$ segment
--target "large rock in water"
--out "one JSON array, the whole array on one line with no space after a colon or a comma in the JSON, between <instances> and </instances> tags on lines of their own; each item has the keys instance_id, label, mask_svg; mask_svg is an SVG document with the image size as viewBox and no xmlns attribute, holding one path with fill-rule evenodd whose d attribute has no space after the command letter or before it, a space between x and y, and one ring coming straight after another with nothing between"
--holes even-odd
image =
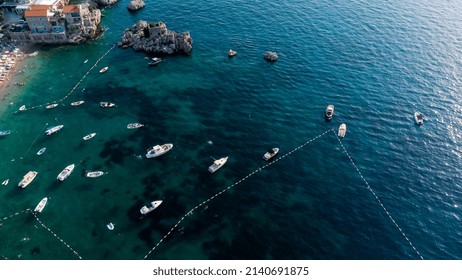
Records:
<instances>
[{"instance_id":1,"label":"large rock in water","mask_svg":"<svg viewBox=\"0 0 462 280\"><path fill-rule=\"evenodd\" d=\"M189 55L192 50L192 39L189 32L178 33L173 31L169 31L163 22L151 23L148 24L146 21L140 21L124 31L121 42L118 43L118 46L124 48L131 47L136 51L143 51L151 53L170 55L173 54L184 54Z\"/></svg>"},{"instance_id":2,"label":"large rock in water","mask_svg":"<svg viewBox=\"0 0 462 280\"><path fill-rule=\"evenodd\" d=\"M115 3L119 1L117 0L90 0L93 2L97 3L99 5L103 6L107 6L115 4Z\"/></svg>"},{"instance_id":3,"label":"large rock in water","mask_svg":"<svg viewBox=\"0 0 462 280\"><path fill-rule=\"evenodd\" d=\"M278 61L278 54L275 52L268 51L264 53L264 58L269 61L272 62L276 61L277 59Z\"/></svg>"},{"instance_id":4,"label":"large rock in water","mask_svg":"<svg viewBox=\"0 0 462 280\"><path fill-rule=\"evenodd\" d=\"M132 11L135 11L140 9L144 7L145 5L144 1L142 0L133 0L128 4L127 9L128 9Z\"/></svg>"}]
</instances>

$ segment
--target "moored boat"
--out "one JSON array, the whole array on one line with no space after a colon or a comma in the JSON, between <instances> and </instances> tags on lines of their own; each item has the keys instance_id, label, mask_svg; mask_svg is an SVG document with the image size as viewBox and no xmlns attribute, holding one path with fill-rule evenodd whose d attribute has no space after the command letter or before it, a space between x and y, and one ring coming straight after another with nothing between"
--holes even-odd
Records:
<instances>
[{"instance_id":1,"label":"moored boat","mask_svg":"<svg viewBox=\"0 0 462 280\"><path fill-rule=\"evenodd\" d=\"M144 215L145 215L157 208L162 202L162 200L157 200L146 204L140 209L140 213Z\"/></svg>"},{"instance_id":2,"label":"moored boat","mask_svg":"<svg viewBox=\"0 0 462 280\"><path fill-rule=\"evenodd\" d=\"M151 59L153 60L147 64L150 66L153 66L158 64L163 61L161 60L163 59L155 57Z\"/></svg>"},{"instance_id":3,"label":"moored boat","mask_svg":"<svg viewBox=\"0 0 462 280\"><path fill-rule=\"evenodd\" d=\"M77 106L80 105L84 103L84 101L76 101L74 102L73 102L69 105L73 106Z\"/></svg>"},{"instance_id":4,"label":"moored boat","mask_svg":"<svg viewBox=\"0 0 462 280\"><path fill-rule=\"evenodd\" d=\"M58 180L63 181L71 174L75 167L75 164L73 164L68 166L62 171L61 171L57 177Z\"/></svg>"},{"instance_id":5,"label":"moored boat","mask_svg":"<svg viewBox=\"0 0 462 280\"><path fill-rule=\"evenodd\" d=\"M43 154L46 150L46 147L44 147L40 149L37 153L38 156L39 154L39 156Z\"/></svg>"},{"instance_id":6,"label":"moored boat","mask_svg":"<svg viewBox=\"0 0 462 280\"><path fill-rule=\"evenodd\" d=\"M345 137L346 132L347 128L346 129L346 124L342 123L339 127L338 133L338 137L342 138Z\"/></svg>"},{"instance_id":7,"label":"moored boat","mask_svg":"<svg viewBox=\"0 0 462 280\"><path fill-rule=\"evenodd\" d=\"M47 203L47 197L46 197L42 199L39 203L34 210L34 212L38 212L38 213L42 212L42 211L46 205Z\"/></svg>"},{"instance_id":8,"label":"moored boat","mask_svg":"<svg viewBox=\"0 0 462 280\"><path fill-rule=\"evenodd\" d=\"M105 174L104 173L103 171L90 171L86 173L85 176L90 178L94 178L99 177Z\"/></svg>"},{"instance_id":9,"label":"moored boat","mask_svg":"<svg viewBox=\"0 0 462 280\"><path fill-rule=\"evenodd\" d=\"M83 137L83 140L86 140L84 141L88 140L92 138L96 135L96 133L93 133L89 134Z\"/></svg>"},{"instance_id":10,"label":"moored boat","mask_svg":"<svg viewBox=\"0 0 462 280\"><path fill-rule=\"evenodd\" d=\"M46 136L47 135L50 135L62 129L63 127L63 125L57 125L59 126L55 126L50 128L45 131Z\"/></svg>"},{"instance_id":11,"label":"moored boat","mask_svg":"<svg viewBox=\"0 0 462 280\"><path fill-rule=\"evenodd\" d=\"M85 65L88 61L88 60L87 58L84 62Z\"/></svg>"},{"instance_id":12,"label":"moored boat","mask_svg":"<svg viewBox=\"0 0 462 280\"><path fill-rule=\"evenodd\" d=\"M113 103L109 102L100 102L100 106L103 108L109 108L117 106Z\"/></svg>"},{"instance_id":13,"label":"moored boat","mask_svg":"<svg viewBox=\"0 0 462 280\"><path fill-rule=\"evenodd\" d=\"M228 53L228 57L231 57L229 58L236 56L237 54L237 52L231 49L230 49Z\"/></svg>"},{"instance_id":14,"label":"moored boat","mask_svg":"<svg viewBox=\"0 0 462 280\"><path fill-rule=\"evenodd\" d=\"M103 68L98 72L103 73L107 71L109 67L108 68L107 66Z\"/></svg>"},{"instance_id":15,"label":"moored boat","mask_svg":"<svg viewBox=\"0 0 462 280\"><path fill-rule=\"evenodd\" d=\"M160 145L156 145L151 148L147 151L146 157L148 158L152 158L157 157L164 154L169 151L173 148L173 144L168 143L166 144Z\"/></svg>"},{"instance_id":16,"label":"moored boat","mask_svg":"<svg viewBox=\"0 0 462 280\"><path fill-rule=\"evenodd\" d=\"M328 105L325 112L325 116L326 120L331 120L333 116L334 112L334 105L330 105L332 104Z\"/></svg>"},{"instance_id":17,"label":"moored boat","mask_svg":"<svg viewBox=\"0 0 462 280\"><path fill-rule=\"evenodd\" d=\"M56 107L59 105L56 103L52 104L51 104L47 106L46 105L46 109L51 109Z\"/></svg>"},{"instance_id":18,"label":"moored boat","mask_svg":"<svg viewBox=\"0 0 462 280\"><path fill-rule=\"evenodd\" d=\"M131 123L127 125L127 129L134 129L139 128L144 126L144 124L136 123Z\"/></svg>"},{"instance_id":19,"label":"moored boat","mask_svg":"<svg viewBox=\"0 0 462 280\"><path fill-rule=\"evenodd\" d=\"M0 136L5 136L11 134L11 130L6 130L4 131L0 131Z\"/></svg>"},{"instance_id":20,"label":"moored boat","mask_svg":"<svg viewBox=\"0 0 462 280\"><path fill-rule=\"evenodd\" d=\"M22 188L26 188L35 178L38 173L39 172L34 171L30 171L25 175L24 175L23 179L19 182L18 186Z\"/></svg>"},{"instance_id":21,"label":"moored boat","mask_svg":"<svg viewBox=\"0 0 462 280\"><path fill-rule=\"evenodd\" d=\"M208 171L212 173L216 172L219 169L227 162L228 158L229 157L224 157L217 160L214 160L214 162L210 167L209 165Z\"/></svg>"},{"instance_id":22,"label":"moored boat","mask_svg":"<svg viewBox=\"0 0 462 280\"><path fill-rule=\"evenodd\" d=\"M423 123L423 117L422 113L418 112L415 112L414 115L415 122L419 125L422 125Z\"/></svg>"},{"instance_id":23,"label":"moored boat","mask_svg":"<svg viewBox=\"0 0 462 280\"><path fill-rule=\"evenodd\" d=\"M3 181L2 184L3 185L5 186L8 185L9 181L9 179L7 179Z\"/></svg>"},{"instance_id":24,"label":"moored boat","mask_svg":"<svg viewBox=\"0 0 462 280\"><path fill-rule=\"evenodd\" d=\"M111 222L106 225L109 230L114 230L115 226L116 225Z\"/></svg>"},{"instance_id":25,"label":"moored boat","mask_svg":"<svg viewBox=\"0 0 462 280\"><path fill-rule=\"evenodd\" d=\"M277 148L273 148L269 150L263 155L263 159L266 161L268 161L275 156L279 152L279 148L275 147Z\"/></svg>"},{"instance_id":26,"label":"moored boat","mask_svg":"<svg viewBox=\"0 0 462 280\"><path fill-rule=\"evenodd\" d=\"M19 109L19 111L23 111L26 110L26 106L24 105L22 105Z\"/></svg>"}]
</instances>

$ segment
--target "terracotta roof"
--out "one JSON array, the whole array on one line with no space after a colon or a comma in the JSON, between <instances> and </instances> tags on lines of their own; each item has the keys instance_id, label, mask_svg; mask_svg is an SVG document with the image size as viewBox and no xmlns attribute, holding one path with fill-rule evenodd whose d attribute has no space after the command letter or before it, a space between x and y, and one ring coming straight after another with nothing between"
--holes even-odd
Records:
<instances>
[{"instance_id":1,"label":"terracotta roof","mask_svg":"<svg viewBox=\"0 0 462 280\"><path fill-rule=\"evenodd\" d=\"M43 10L26 10L24 15L26 18L29 17L47 17L48 12L49 11L45 9Z\"/></svg>"},{"instance_id":2,"label":"terracotta roof","mask_svg":"<svg viewBox=\"0 0 462 280\"><path fill-rule=\"evenodd\" d=\"M80 11L80 5L66 5L68 6L64 6L63 11L63 13L79 13Z\"/></svg>"}]
</instances>

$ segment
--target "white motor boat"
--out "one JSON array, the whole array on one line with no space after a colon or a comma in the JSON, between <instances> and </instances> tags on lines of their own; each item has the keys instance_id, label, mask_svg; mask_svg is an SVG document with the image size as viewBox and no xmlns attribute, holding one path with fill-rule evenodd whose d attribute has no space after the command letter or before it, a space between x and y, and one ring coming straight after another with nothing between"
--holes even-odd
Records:
<instances>
[{"instance_id":1,"label":"white motor boat","mask_svg":"<svg viewBox=\"0 0 462 280\"><path fill-rule=\"evenodd\" d=\"M62 129L63 127L63 125L57 125L59 126L55 126L50 128L45 131L46 136L47 135L50 135Z\"/></svg>"},{"instance_id":2,"label":"white motor boat","mask_svg":"<svg viewBox=\"0 0 462 280\"><path fill-rule=\"evenodd\" d=\"M113 231L115 227L115 223L114 225L111 221L111 223L109 223L106 225L108 229L112 231L112 229Z\"/></svg>"},{"instance_id":3,"label":"white motor boat","mask_svg":"<svg viewBox=\"0 0 462 280\"><path fill-rule=\"evenodd\" d=\"M274 157L279 152L279 148L275 147L277 148L273 148L269 150L263 155L263 159L266 161L268 161Z\"/></svg>"},{"instance_id":4,"label":"white motor boat","mask_svg":"<svg viewBox=\"0 0 462 280\"><path fill-rule=\"evenodd\" d=\"M115 107L116 105L116 104L109 102L100 102L100 106L103 108L108 108Z\"/></svg>"},{"instance_id":5,"label":"white motor boat","mask_svg":"<svg viewBox=\"0 0 462 280\"><path fill-rule=\"evenodd\" d=\"M415 112L414 115L415 121L418 125L422 125L423 123L423 117L422 113L418 112Z\"/></svg>"},{"instance_id":6,"label":"white motor boat","mask_svg":"<svg viewBox=\"0 0 462 280\"><path fill-rule=\"evenodd\" d=\"M161 60L163 59L155 57L151 59L153 60L147 64L150 66L153 66L158 64L163 61Z\"/></svg>"},{"instance_id":7,"label":"white motor boat","mask_svg":"<svg viewBox=\"0 0 462 280\"><path fill-rule=\"evenodd\" d=\"M108 68L107 66L103 68L98 72L103 73L107 71L109 67Z\"/></svg>"},{"instance_id":8,"label":"white motor boat","mask_svg":"<svg viewBox=\"0 0 462 280\"><path fill-rule=\"evenodd\" d=\"M237 52L231 49L230 49L228 53L228 57L231 57L229 58L236 56L237 54Z\"/></svg>"},{"instance_id":9,"label":"white motor boat","mask_svg":"<svg viewBox=\"0 0 462 280\"><path fill-rule=\"evenodd\" d=\"M5 186L8 185L9 181L9 179L7 179L3 181L2 184L3 185Z\"/></svg>"},{"instance_id":10,"label":"white motor boat","mask_svg":"<svg viewBox=\"0 0 462 280\"><path fill-rule=\"evenodd\" d=\"M37 153L38 156L39 154L39 156L43 154L46 150L46 147L44 147L40 149Z\"/></svg>"},{"instance_id":11,"label":"white motor boat","mask_svg":"<svg viewBox=\"0 0 462 280\"><path fill-rule=\"evenodd\" d=\"M46 109L51 109L56 107L59 105L56 103L52 104L51 104L47 106L46 105Z\"/></svg>"},{"instance_id":12,"label":"white motor boat","mask_svg":"<svg viewBox=\"0 0 462 280\"><path fill-rule=\"evenodd\" d=\"M85 65L88 61L88 60L87 58L84 62Z\"/></svg>"},{"instance_id":13,"label":"white motor boat","mask_svg":"<svg viewBox=\"0 0 462 280\"><path fill-rule=\"evenodd\" d=\"M346 131L347 131L346 124L342 123L339 127L338 133L338 137L342 138L345 137Z\"/></svg>"},{"instance_id":14,"label":"white motor boat","mask_svg":"<svg viewBox=\"0 0 462 280\"><path fill-rule=\"evenodd\" d=\"M140 209L140 213L144 215L145 215L157 208L162 202L162 200L157 200L146 204Z\"/></svg>"},{"instance_id":15,"label":"white motor boat","mask_svg":"<svg viewBox=\"0 0 462 280\"><path fill-rule=\"evenodd\" d=\"M35 178L38 173L39 172L33 171L29 171L23 178L19 183L18 186L22 188L26 188Z\"/></svg>"},{"instance_id":16,"label":"white motor boat","mask_svg":"<svg viewBox=\"0 0 462 280\"><path fill-rule=\"evenodd\" d=\"M85 176L90 178L94 178L99 177L105 174L104 173L103 171L90 171L88 172L87 172Z\"/></svg>"},{"instance_id":17,"label":"white motor boat","mask_svg":"<svg viewBox=\"0 0 462 280\"><path fill-rule=\"evenodd\" d=\"M26 106L24 105L22 105L19 109L19 111L23 111L26 110Z\"/></svg>"},{"instance_id":18,"label":"white motor boat","mask_svg":"<svg viewBox=\"0 0 462 280\"><path fill-rule=\"evenodd\" d=\"M5 136L11 134L11 130L6 130L4 131L0 131L0 136Z\"/></svg>"},{"instance_id":19,"label":"white motor boat","mask_svg":"<svg viewBox=\"0 0 462 280\"><path fill-rule=\"evenodd\" d=\"M61 171L57 177L58 180L63 181L71 174L75 167L75 164L73 164L68 166L62 171Z\"/></svg>"},{"instance_id":20,"label":"white motor boat","mask_svg":"<svg viewBox=\"0 0 462 280\"><path fill-rule=\"evenodd\" d=\"M169 144L157 145L156 145L151 148L147 151L146 157L148 158L152 158L157 157L164 154L169 151L173 148L173 144L167 143Z\"/></svg>"},{"instance_id":21,"label":"white motor boat","mask_svg":"<svg viewBox=\"0 0 462 280\"><path fill-rule=\"evenodd\" d=\"M89 134L83 137L83 140L86 140L84 141L88 140L92 138L96 135L96 133L93 133Z\"/></svg>"},{"instance_id":22,"label":"white motor boat","mask_svg":"<svg viewBox=\"0 0 462 280\"><path fill-rule=\"evenodd\" d=\"M42 212L42 211L46 205L47 203L47 197L46 197L42 199L39 203L34 210L34 212L38 212L38 213Z\"/></svg>"},{"instance_id":23,"label":"white motor boat","mask_svg":"<svg viewBox=\"0 0 462 280\"><path fill-rule=\"evenodd\" d=\"M333 116L334 112L334 105L330 105L332 104L328 105L325 112L325 116L326 120L331 120Z\"/></svg>"},{"instance_id":24,"label":"white motor boat","mask_svg":"<svg viewBox=\"0 0 462 280\"><path fill-rule=\"evenodd\" d=\"M84 103L84 101L82 100L80 101L76 101L71 103L70 105L73 106L78 106Z\"/></svg>"},{"instance_id":25,"label":"white motor boat","mask_svg":"<svg viewBox=\"0 0 462 280\"><path fill-rule=\"evenodd\" d=\"M213 173L219 169L227 162L228 158L229 157L224 157L214 161L214 162L210 167L209 165L208 171L212 173Z\"/></svg>"},{"instance_id":26,"label":"white motor boat","mask_svg":"<svg viewBox=\"0 0 462 280\"><path fill-rule=\"evenodd\" d=\"M136 123L131 123L127 125L127 129L134 129L139 128L144 126L144 124Z\"/></svg>"}]
</instances>

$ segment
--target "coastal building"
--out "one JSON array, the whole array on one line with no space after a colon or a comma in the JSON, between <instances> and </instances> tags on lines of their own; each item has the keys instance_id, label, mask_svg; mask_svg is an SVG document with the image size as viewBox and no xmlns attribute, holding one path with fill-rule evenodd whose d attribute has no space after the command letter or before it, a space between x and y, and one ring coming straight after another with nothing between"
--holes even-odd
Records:
<instances>
[{"instance_id":1,"label":"coastal building","mask_svg":"<svg viewBox=\"0 0 462 280\"><path fill-rule=\"evenodd\" d=\"M75 42L86 38L95 36L97 32L97 27L101 20L101 13L99 9L94 9L90 10L90 5L86 3L75 5L70 5L64 6L62 12L65 18L67 29L69 36L70 41Z\"/></svg>"}]
</instances>

